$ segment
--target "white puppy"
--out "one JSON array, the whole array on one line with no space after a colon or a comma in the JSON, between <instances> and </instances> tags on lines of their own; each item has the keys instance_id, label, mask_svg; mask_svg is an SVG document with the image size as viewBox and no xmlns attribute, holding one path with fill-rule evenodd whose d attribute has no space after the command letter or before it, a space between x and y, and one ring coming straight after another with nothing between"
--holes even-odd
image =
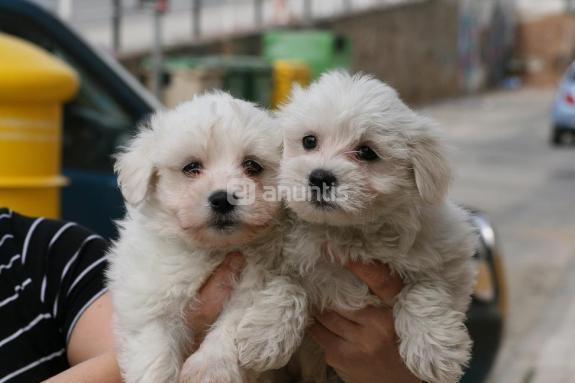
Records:
<instances>
[{"instance_id":1,"label":"white puppy","mask_svg":"<svg viewBox=\"0 0 575 383\"><path fill-rule=\"evenodd\" d=\"M473 282L472 258L475 237L465 212L445 199L451 173L434 123L410 110L398 97L394 90L372 77L333 72L323 76L306 90L296 89L289 103L277 115L284 131L284 155L281 165L279 183L286 195L288 205L298 218L285 244L286 272L299 278L307 293L310 306L348 310L355 310L378 302L366 286L339 264L351 260L364 262L381 261L402 276L406 284L394 306L395 327L400 340L400 353L409 369L425 382L450 383L458 381L468 360L471 343L464 322ZM302 357L306 381L317 380L320 373L312 357Z\"/></svg>"},{"instance_id":2,"label":"white puppy","mask_svg":"<svg viewBox=\"0 0 575 383\"><path fill-rule=\"evenodd\" d=\"M255 373L284 365L301 339L304 325L302 315L289 316L306 308L306 297L301 287L290 284L286 278L275 276L274 271L280 261L282 224L281 203L262 197L265 187L275 185L278 165L281 155L281 133L267 113L246 102L234 99L223 92L199 96L170 111L158 112L119 155L116 166L122 191L127 203L127 216L121 223L120 237L111 250L111 264L108 276L114 304L119 361L125 381L129 383L176 383L184 360L196 346L192 344L193 336L184 321L184 314L204 281L230 250L240 250L246 257L246 266L230 300L198 349L187 361L182 373L184 382L237 383L254 378Z\"/></svg>"}]
</instances>

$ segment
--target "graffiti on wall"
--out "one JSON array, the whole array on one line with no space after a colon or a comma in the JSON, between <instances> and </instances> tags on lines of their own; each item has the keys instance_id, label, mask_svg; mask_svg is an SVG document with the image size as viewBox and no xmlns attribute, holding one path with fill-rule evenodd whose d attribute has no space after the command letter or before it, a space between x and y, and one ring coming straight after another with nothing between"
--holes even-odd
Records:
<instances>
[{"instance_id":1,"label":"graffiti on wall","mask_svg":"<svg viewBox=\"0 0 575 383\"><path fill-rule=\"evenodd\" d=\"M513 0L463 0L460 7L458 44L459 56L459 73L460 83L465 91L473 92L486 86L493 86L501 83L505 76L507 66L510 59L513 45L515 18Z\"/></svg>"}]
</instances>

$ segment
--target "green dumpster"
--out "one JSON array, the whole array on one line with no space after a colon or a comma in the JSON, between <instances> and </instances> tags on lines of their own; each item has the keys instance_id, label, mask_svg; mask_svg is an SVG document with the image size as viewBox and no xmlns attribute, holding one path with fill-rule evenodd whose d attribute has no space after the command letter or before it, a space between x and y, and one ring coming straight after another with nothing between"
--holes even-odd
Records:
<instances>
[{"instance_id":1,"label":"green dumpster","mask_svg":"<svg viewBox=\"0 0 575 383\"><path fill-rule=\"evenodd\" d=\"M286 30L278 30L265 33L263 37L262 45L263 49L263 56L271 62L280 59L291 59L300 60L309 65L313 79L317 78L324 72L328 70L338 68L349 69L351 65L351 53L352 51L351 42L346 38L328 31L314 30L300 30L296 31Z\"/></svg>"}]
</instances>

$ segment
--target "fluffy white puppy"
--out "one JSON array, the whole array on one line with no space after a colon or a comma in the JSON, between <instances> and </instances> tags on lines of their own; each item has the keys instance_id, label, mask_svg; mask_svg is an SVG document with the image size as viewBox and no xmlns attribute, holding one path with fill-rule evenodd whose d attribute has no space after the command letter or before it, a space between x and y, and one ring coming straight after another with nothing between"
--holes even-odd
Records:
<instances>
[{"instance_id":1,"label":"fluffy white puppy","mask_svg":"<svg viewBox=\"0 0 575 383\"><path fill-rule=\"evenodd\" d=\"M199 96L169 111L158 112L118 156L116 167L122 192L127 202L127 216L120 224L120 238L110 251L111 264L108 275L113 300L120 368L127 383L176 383L184 360L196 346L192 344L193 336L184 321L184 314L204 281L230 250L240 250L246 257L245 269L222 313L199 347L187 361L182 373L182 382L239 383L254 378L257 372L280 367L287 362L303 333L304 318L289 316L305 308L306 298L301 288L274 274L281 252L281 204L270 198L262 198L265 188L275 184L281 152L281 133L267 113L246 102L234 99L223 92Z\"/></svg>"},{"instance_id":2,"label":"fluffy white puppy","mask_svg":"<svg viewBox=\"0 0 575 383\"><path fill-rule=\"evenodd\" d=\"M280 168L280 185L297 219L285 245L286 273L297 276L307 292L310 306L354 311L370 304L380 304L366 286L339 264L350 260L364 262L381 261L402 276L406 284L394 306L395 327L400 341L400 353L409 369L423 381L438 383L450 383L458 381L468 360L471 343L464 322L473 282L472 258L475 237L465 212L446 199L451 174L436 127L431 121L415 113L402 103L393 89L370 76L332 72L324 75L307 89L296 89L289 103L277 114L284 133L284 153ZM322 373L315 364L318 360L308 356L301 358L306 381L317 380Z\"/></svg>"}]
</instances>

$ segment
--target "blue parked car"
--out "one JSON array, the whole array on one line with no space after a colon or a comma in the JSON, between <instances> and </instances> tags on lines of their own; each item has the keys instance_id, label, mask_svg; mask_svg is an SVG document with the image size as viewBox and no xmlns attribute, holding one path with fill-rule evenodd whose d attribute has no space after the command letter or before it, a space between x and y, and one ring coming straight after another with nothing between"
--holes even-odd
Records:
<instances>
[{"instance_id":1,"label":"blue parked car","mask_svg":"<svg viewBox=\"0 0 575 383\"><path fill-rule=\"evenodd\" d=\"M116 234L113 221L124 215L123 201L113 172L112 155L117 149L135 130L139 122L162 105L156 100L113 60L99 54L59 20L42 8L26 0L0 0L0 33L7 33L27 40L62 58L79 73L81 80L80 90L75 98L65 105L63 155L64 174L70 179L70 185L62 190L62 219L78 222L108 238L113 238ZM494 363L502 337L505 312L505 278L494 229L486 217L478 211L471 211L472 221L480 237L479 246L475 255L479 273L477 286L468 315L467 325L474 342L472 359L462 383L479 383L484 381Z\"/></svg>"},{"instance_id":2,"label":"blue parked car","mask_svg":"<svg viewBox=\"0 0 575 383\"><path fill-rule=\"evenodd\" d=\"M575 141L575 63L573 63L566 72L562 79L554 102L552 116L552 132L551 143L558 146L568 139L572 142Z\"/></svg>"}]
</instances>

